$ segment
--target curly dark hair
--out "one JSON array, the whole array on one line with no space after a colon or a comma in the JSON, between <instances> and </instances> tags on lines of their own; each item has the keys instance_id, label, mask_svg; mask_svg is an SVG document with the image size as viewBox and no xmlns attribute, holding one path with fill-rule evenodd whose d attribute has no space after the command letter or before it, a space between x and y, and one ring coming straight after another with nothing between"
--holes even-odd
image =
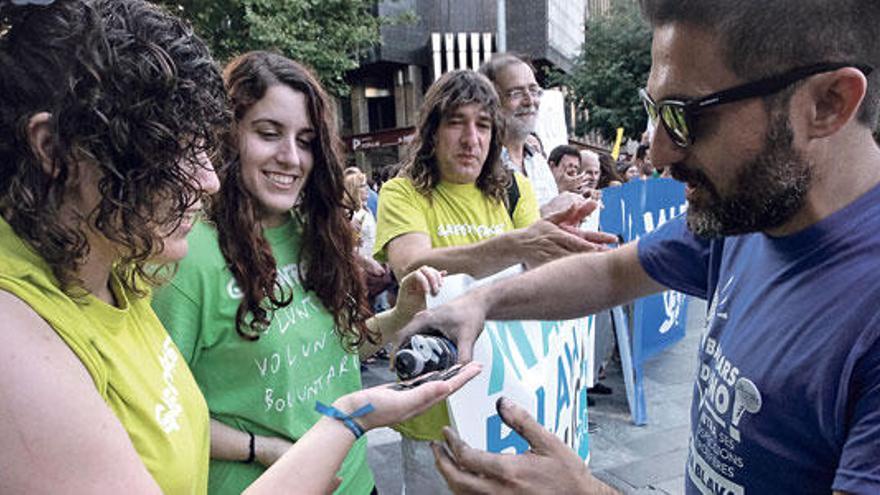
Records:
<instances>
[{"instance_id":1,"label":"curly dark hair","mask_svg":"<svg viewBox=\"0 0 880 495\"><path fill-rule=\"evenodd\" d=\"M75 273L90 251L85 232L90 227L124 249L113 268L125 288L143 296L140 280L155 284L160 278L147 267L147 261L164 249L159 231L180 225L186 210L200 198L194 169L180 163L198 163L198 155L213 148L228 118L221 75L204 44L184 22L153 5L139 0L58 0L48 6L15 6L3 0L0 4L0 211L15 232L36 250L50 266L61 287L70 294L82 290L82 282ZM92 212L84 212L76 222L61 221L66 191L75 184L78 167L92 167L98 176L99 203ZM48 149L52 160L49 174L30 145L27 129L30 119L41 111L50 114L51 138Z\"/></svg>"},{"instance_id":2,"label":"curly dark hair","mask_svg":"<svg viewBox=\"0 0 880 495\"><path fill-rule=\"evenodd\" d=\"M429 88L420 112L416 135L409 148L409 155L398 175L410 179L416 190L430 198L431 192L440 180L440 172L435 153L435 139L437 131L442 120L458 107L474 103L481 104L493 122L489 153L476 182L476 186L487 196L501 202L507 202L506 190L512 178L511 174L504 170L500 159L502 146L503 122L499 109L499 99L493 84L484 76L471 70L457 70L446 73Z\"/></svg>"},{"instance_id":3,"label":"curly dark hair","mask_svg":"<svg viewBox=\"0 0 880 495\"><path fill-rule=\"evenodd\" d=\"M355 234L343 204L345 192L343 173L345 163L337 135L334 105L314 75L302 65L276 53L257 51L238 56L225 69L224 76L236 123L264 96L268 88L274 85L284 85L306 96L309 116L317 135L313 145L314 165L301 194L296 213L304 226L299 263L303 289L314 291L323 304L333 315L337 334L345 347L352 349L367 341L378 344L381 335L368 329L365 322L370 315L364 271L355 259ZM236 331L244 338L257 339L270 322L270 311L290 304L290 296L283 294L277 281L276 263L258 217L259 206L255 198L243 185L237 132L234 124L225 137L223 151L227 167L220 175L221 191L208 212L217 227L221 250L244 296L236 314Z\"/></svg>"}]
</instances>

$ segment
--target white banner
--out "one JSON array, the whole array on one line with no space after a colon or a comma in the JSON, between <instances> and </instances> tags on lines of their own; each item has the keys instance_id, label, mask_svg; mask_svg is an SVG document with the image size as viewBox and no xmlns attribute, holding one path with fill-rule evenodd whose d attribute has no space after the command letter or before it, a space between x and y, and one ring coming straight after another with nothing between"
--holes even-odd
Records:
<instances>
[{"instance_id":1,"label":"white banner","mask_svg":"<svg viewBox=\"0 0 880 495\"><path fill-rule=\"evenodd\" d=\"M492 452L523 453L529 448L525 440L502 422L495 409L495 403L502 395L510 398L528 410L539 422L556 435L587 461L589 454L586 390L593 382L594 338L594 317L562 321L488 321L474 348L474 360L484 364L483 372L448 400L451 419L463 439L473 447ZM465 292L470 288L521 272L518 265L486 279L475 280L465 275L448 276L439 296L428 301L429 308L438 305Z\"/></svg>"},{"instance_id":2,"label":"white banner","mask_svg":"<svg viewBox=\"0 0 880 495\"><path fill-rule=\"evenodd\" d=\"M565 118L565 101L564 96L560 91L553 89L546 89L541 97L536 126L536 132L540 138L543 145L545 153L549 156L553 149L560 145L568 144L568 133Z\"/></svg>"}]
</instances>

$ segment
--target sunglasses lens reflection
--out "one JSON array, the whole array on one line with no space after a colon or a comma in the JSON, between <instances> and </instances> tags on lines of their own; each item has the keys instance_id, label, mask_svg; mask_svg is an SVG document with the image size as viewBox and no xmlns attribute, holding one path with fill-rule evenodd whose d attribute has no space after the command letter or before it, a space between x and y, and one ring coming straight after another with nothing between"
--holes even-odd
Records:
<instances>
[{"instance_id":1,"label":"sunglasses lens reflection","mask_svg":"<svg viewBox=\"0 0 880 495\"><path fill-rule=\"evenodd\" d=\"M661 109L661 115L664 126L675 143L681 146L686 146L689 141L689 129L683 108L671 105L664 105Z\"/></svg>"}]
</instances>

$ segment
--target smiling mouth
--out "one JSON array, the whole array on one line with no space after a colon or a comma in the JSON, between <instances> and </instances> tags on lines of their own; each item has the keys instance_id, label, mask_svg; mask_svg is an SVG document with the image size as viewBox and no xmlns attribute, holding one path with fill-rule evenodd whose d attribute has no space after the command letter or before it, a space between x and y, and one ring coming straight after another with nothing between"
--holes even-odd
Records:
<instances>
[{"instance_id":1,"label":"smiling mouth","mask_svg":"<svg viewBox=\"0 0 880 495\"><path fill-rule=\"evenodd\" d=\"M293 184L296 178L296 177L292 175L276 173L272 172L264 172L264 176L271 182L276 185L282 187L287 187Z\"/></svg>"}]
</instances>

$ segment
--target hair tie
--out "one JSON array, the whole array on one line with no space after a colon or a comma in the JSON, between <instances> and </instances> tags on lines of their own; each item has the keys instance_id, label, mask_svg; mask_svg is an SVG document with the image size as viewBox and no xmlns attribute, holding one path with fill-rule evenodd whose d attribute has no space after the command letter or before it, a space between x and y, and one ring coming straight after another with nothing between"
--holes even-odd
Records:
<instances>
[{"instance_id":1,"label":"hair tie","mask_svg":"<svg viewBox=\"0 0 880 495\"><path fill-rule=\"evenodd\" d=\"M332 406L328 406L316 400L315 409L318 413L341 421L354 435L355 439L359 439L364 433L363 428L353 418L361 417L373 411L374 407L370 402L350 414L347 414Z\"/></svg>"}]
</instances>

